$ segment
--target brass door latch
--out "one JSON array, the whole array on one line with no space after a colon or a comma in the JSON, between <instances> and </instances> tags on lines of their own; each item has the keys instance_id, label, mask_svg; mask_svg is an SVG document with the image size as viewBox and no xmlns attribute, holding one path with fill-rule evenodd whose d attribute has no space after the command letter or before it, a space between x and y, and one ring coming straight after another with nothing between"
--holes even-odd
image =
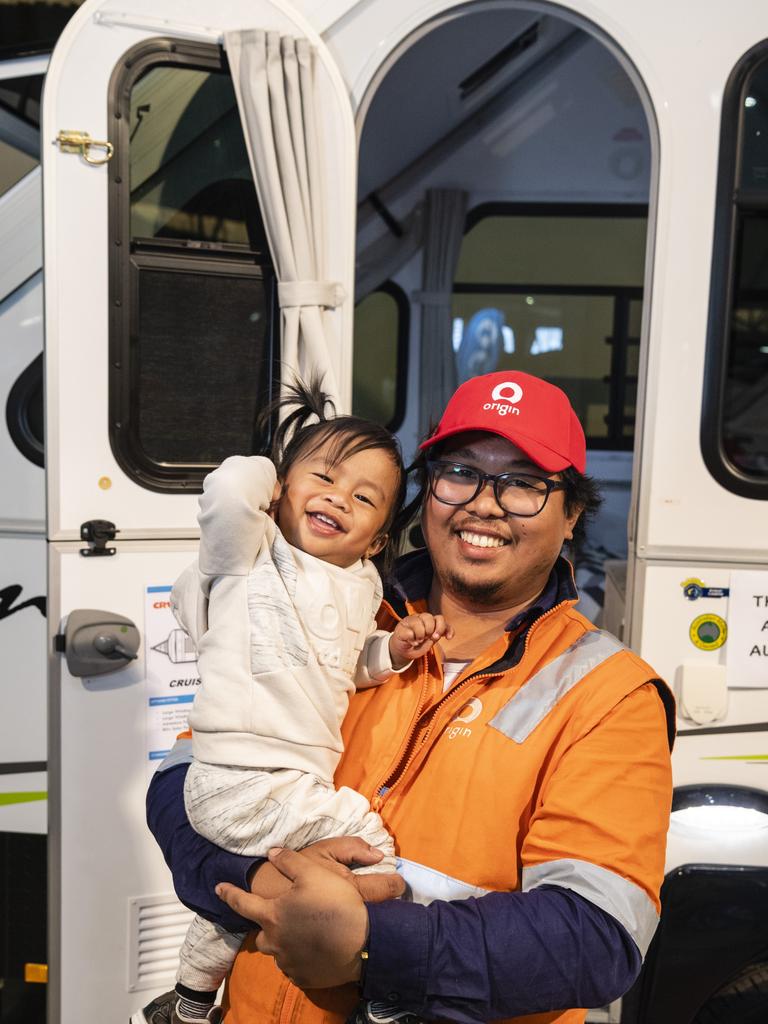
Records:
<instances>
[{"instance_id":1,"label":"brass door latch","mask_svg":"<svg viewBox=\"0 0 768 1024\"><path fill-rule=\"evenodd\" d=\"M62 152L79 153L87 163L98 166L106 163L112 158L114 147L110 142L92 140L88 132L76 131L62 131L58 133L56 140ZM94 155L91 150L102 150L102 155L98 156Z\"/></svg>"}]
</instances>

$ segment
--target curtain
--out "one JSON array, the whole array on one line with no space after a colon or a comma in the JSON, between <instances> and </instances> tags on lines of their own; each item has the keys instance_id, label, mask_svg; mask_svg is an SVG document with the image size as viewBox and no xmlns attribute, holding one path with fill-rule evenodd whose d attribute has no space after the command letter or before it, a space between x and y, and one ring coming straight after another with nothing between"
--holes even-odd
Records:
<instances>
[{"instance_id":1,"label":"curtain","mask_svg":"<svg viewBox=\"0 0 768 1024\"><path fill-rule=\"evenodd\" d=\"M467 202L467 193L457 189L431 189L427 191L424 229L424 243L422 273L422 291L413 296L421 303L420 383L419 428L421 438L426 436L432 426L436 424L447 402L457 387L457 374L452 342L451 304L453 284L463 235Z\"/></svg>"},{"instance_id":2,"label":"curtain","mask_svg":"<svg viewBox=\"0 0 768 1024\"><path fill-rule=\"evenodd\" d=\"M282 36L278 33L252 29L225 33L224 37L249 159L278 281L278 297L282 320L282 382L289 382L297 372L305 380L310 371L320 371L325 390L338 400L338 387L333 371L325 325L326 310L339 306L346 299L342 285L325 280L323 262L325 225L323 220L324 194L322 183L315 84L315 52L306 39Z\"/></svg>"}]
</instances>

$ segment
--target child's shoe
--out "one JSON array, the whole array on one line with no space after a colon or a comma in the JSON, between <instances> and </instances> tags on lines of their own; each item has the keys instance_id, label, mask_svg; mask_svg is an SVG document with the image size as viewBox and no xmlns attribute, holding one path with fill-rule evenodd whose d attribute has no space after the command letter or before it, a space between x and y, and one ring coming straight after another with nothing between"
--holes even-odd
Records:
<instances>
[{"instance_id":1,"label":"child's shoe","mask_svg":"<svg viewBox=\"0 0 768 1024\"><path fill-rule=\"evenodd\" d=\"M346 1024L427 1024L418 1016L408 1011L402 1010L394 1006L380 1002L371 1002L360 1003L352 1015L348 1020Z\"/></svg>"},{"instance_id":2,"label":"child's shoe","mask_svg":"<svg viewBox=\"0 0 768 1024\"><path fill-rule=\"evenodd\" d=\"M131 1016L129 1024L201 1024L200 1018L192 1019L180 1015L177 1008L179 997L175 990L171 990L154 999L142 1009L137 1011ZM204 1024L220 1024L222 1013L220 1006L213 1005L203 1020Z\"/></svg>"}]
</instances>

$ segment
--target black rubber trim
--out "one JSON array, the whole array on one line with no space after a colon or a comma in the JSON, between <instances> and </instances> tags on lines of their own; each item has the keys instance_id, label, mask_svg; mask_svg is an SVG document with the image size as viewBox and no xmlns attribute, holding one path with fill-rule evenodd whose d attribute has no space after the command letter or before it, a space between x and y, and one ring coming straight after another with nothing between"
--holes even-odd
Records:
<instances>
[{"instance_id":1,"label":"black rubber trim","mask_svg":"<svg viewBox=\"0 0 768 1024\"><path fill-rule=\"evenodd\" d=\"M698 729L683 729L677 731L677 736L707 735L722 734L732 734L754 732L768 732L768 722L760 722L761 723L731 725L719 727L715 726L705 727Z\"/></svg>"},{"instance_id":2,"label":"black rubber trim","mask_svg":"<svg viewBox=\"0 0 768 1024\"><path fill-rule=\"evenodd\" d=\"M768 57L768 41L762 41L744 54L732 71L726 84L723 97L717 185L716 189L713 249L700 433L700 444L703 460L713 478L729 491L743 497L768 500L768 479L751 476L730 462L723 446L723 410L728 360L736 253L736 241L742 210L753 210L747 196L739 197L735 193L742 139L744 102L742 95L748 78L754 69Z\"/></svg>"},{"instance_id":3,"label":"black rubber trim","mask_svg":"<svg viewBox=\"0 0 768 1024\"><path fill-rule=\"evenodd\" d=\"M649 211L648 204L638 203L576 203L508 202L494 201L477 205L467 212L464 233L468 233L479 221L492 216L580 217L632 218L636 217L647 218Z\"/></svg>"},{"instance_id":4,"label":"black rubber trim","mask_svg":"<svg viewBox=\"0 0 768 1024\"><path fill-rule=\"evenodd\" d=\"M31 773L43 772L47 771L47 762L43 761L41 762L20 762L0 763L0 775L24 774Z\"/></svg>"},{"instance_id":5,"label":"black rubber trim","mask_svg":"<svg viewBox=\"0 0 768 1024\"><path fill-rule=\"evenodd\" d=\"M43 356L42 351L26 368L17 379L10 391L6 405L6 423L12 441L21 454L35 465L44 468L45 462L43 441L35 435L30 423L30 407L34 393L41 390L43 385Z\"/></svg>"},{"instance_id":6,"label":"black rubber trim","mask_svg":"<svg viewBox=\"0 0 768 1024\"><path fill-rule=\"evenodd\" d=\"M409 352L410 314L410 303L404 290L392 280L387 280L374 289L370 294L381 292L387 294L395 301L397 308L397 318L395 408L392 419L385 426L392 434L399 429L404 420L406 408Z\"/></svg>"}]
</instances>

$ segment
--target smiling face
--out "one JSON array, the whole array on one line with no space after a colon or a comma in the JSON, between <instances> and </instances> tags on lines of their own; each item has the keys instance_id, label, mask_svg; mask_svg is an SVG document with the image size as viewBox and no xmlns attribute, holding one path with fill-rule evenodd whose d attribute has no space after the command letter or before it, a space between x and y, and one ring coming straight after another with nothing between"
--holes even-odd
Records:
<instances>
[{"instance_id":1,"label":"smiling face","mask_svg":"<svg viewBox=\"0 0 768 1024\"><path fill-rule=\"evenodd\" d=\"M480 609L517 607L535 598L543 589L564 542L570 539L581 510L566 515L563 491L553 491L542 511L532 518L521 518L510 515L497 504L491 484L487 484L471 502L458 506L444 505L428 493L422 515L422 529L434 568L437 586L463 603ZM517 471L559 480L559 474L548 473L532 462L521 450L501 436L482 432L472 432L451 437L440 450L440 460L452 460L493 475Z\"/></svg>"},{"instance_id":2,"label":"smiling face","mask_svg":"<svg viewBox=\"0 0 768 1024\"><path fill-rule=\"evenodd\" d=\"M400 474L390 455L382 449L372 448L344 457L333 466L332 454L337 447L335 439L330 438L305 458L299 457L289 468L280 489L276 518L283 535L291 545L332 564L347 568L363 557L370 557L382 550L386 541L385 529L398 490Z\"/></svg>"}]
</instances>

